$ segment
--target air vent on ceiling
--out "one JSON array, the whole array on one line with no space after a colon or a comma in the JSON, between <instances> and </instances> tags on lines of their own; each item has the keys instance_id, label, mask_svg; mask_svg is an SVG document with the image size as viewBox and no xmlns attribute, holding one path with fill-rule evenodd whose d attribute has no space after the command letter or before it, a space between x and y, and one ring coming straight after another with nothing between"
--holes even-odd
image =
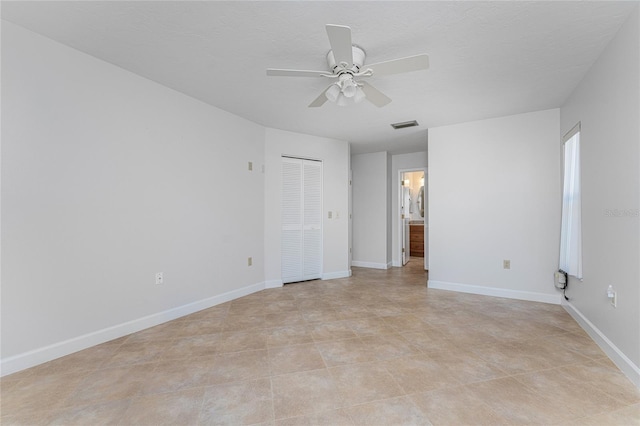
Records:
<instances>
[{"instance_id":1,"label":"air vent on ceiling","mask_svg":"<svg viewBox=\"0 0 640 426\"><path fill-rule=\"evenodd\" d=\"M404 128L417 126L419 125L416 120L412 120L412 121L401 122L397 123L392 123L391 126L395 129L402 129Z\"/></svg>"}]
</instances>

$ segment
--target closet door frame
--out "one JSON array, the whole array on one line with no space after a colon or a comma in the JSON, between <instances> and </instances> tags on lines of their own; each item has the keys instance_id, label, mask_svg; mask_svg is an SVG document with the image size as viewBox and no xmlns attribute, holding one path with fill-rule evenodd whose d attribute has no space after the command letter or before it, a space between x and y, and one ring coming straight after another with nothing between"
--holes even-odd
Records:
<instances>
[{"instance_id":1,"label":"closet door frame","mask_svg":"<svg viewBox=\"0 0 640 426\"><path fill-rule=\"evenodd\" d=\"M282 155L281 191L282 195L281 210L281 250L281 268L282 280L284 284L318 279L322 279L323 257L323 165L321 160L302 158ZM309 246L305 250L305 244L315 235L319 239L318 243L310 248L317 252L309 259ZM306 181L305 178L315 167L318 172L317 181ZM301 195L296 198L296 191ZM316 199L310 199L314 194ZM307 165L307 174L304 173Z\"/></svg>"}]
</instances>

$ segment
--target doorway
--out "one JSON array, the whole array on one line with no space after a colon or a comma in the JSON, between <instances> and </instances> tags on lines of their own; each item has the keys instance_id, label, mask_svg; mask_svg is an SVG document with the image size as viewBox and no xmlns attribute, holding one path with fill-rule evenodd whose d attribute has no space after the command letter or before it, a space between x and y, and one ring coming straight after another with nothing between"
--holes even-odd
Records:
<instances>
[{"instance_id":1,"label":"doorway","mask_svg":"<svg viewBox=\"0 0 640 426\"><path fill-rule=\"evenodd\" d=\"M427 173L426 169L399 170L399 222L398 226L399 232L399 251L402 267L409 262L424 262L424 270L428 270L428 226Z\"/></svg>"}]
</instances>

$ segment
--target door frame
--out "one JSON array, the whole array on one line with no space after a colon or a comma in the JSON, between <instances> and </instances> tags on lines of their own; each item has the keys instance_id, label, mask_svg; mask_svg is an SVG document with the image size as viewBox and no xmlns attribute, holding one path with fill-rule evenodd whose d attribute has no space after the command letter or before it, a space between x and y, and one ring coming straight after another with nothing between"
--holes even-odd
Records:
<instances>
[{"instance_id":1,"label":"door frame","mask_svg":"<svg viewBox=\"0 0 640 426\"><path fill-rule=\"evenodd\" d=\"M416 168L399 169L397 177L397 188L398 196L396 202L397 222L395 225L398 230L397 246L395 248L401 267L403 267L402 262L402 234L404 231L404 224L401 215L403 191L402 178L404 173L419 172L423 172L425 177L425 218L428 217L427 212L429 207L427 193L428 195L428 178L427 167L420 167ZM425 220L424 233L424 251L425 255L424 260L424 269L428 271L428 225Z\"/></svg>"}]
</instances>

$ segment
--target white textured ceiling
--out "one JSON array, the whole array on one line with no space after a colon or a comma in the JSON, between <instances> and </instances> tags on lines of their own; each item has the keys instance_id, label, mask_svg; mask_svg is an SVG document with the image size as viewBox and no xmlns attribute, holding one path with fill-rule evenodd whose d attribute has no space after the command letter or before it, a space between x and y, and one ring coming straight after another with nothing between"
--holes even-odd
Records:
<instances>
[{"instance_id":1,"label":"white textured ceiling","mask_svg":"<svg viewBox=\"0 0 640 426\"><path fill-rule=\"evenodd\" d=\"M239 2L134 1L130 2L2 2L2 18L225 110L269 127L351 141L353 153L386 150L397 153L425 150L426 128L560 106L615 34L637 3L633 1L456 2L446 1L410 2L381 1L371 2ZM330 49L324 26L328 23L351 26L354 43L366 49L368 64L427 52L430 57L430 70L368 79L394 102L380 109L367 102L343 108L327 102L322 108L306 108L328 84L325 79L268 77L264 74L267 67L318 70L326 69L325 55ZM393 131L390 123L416 119L421 127Z\"/></svg>"}]
</instances>

